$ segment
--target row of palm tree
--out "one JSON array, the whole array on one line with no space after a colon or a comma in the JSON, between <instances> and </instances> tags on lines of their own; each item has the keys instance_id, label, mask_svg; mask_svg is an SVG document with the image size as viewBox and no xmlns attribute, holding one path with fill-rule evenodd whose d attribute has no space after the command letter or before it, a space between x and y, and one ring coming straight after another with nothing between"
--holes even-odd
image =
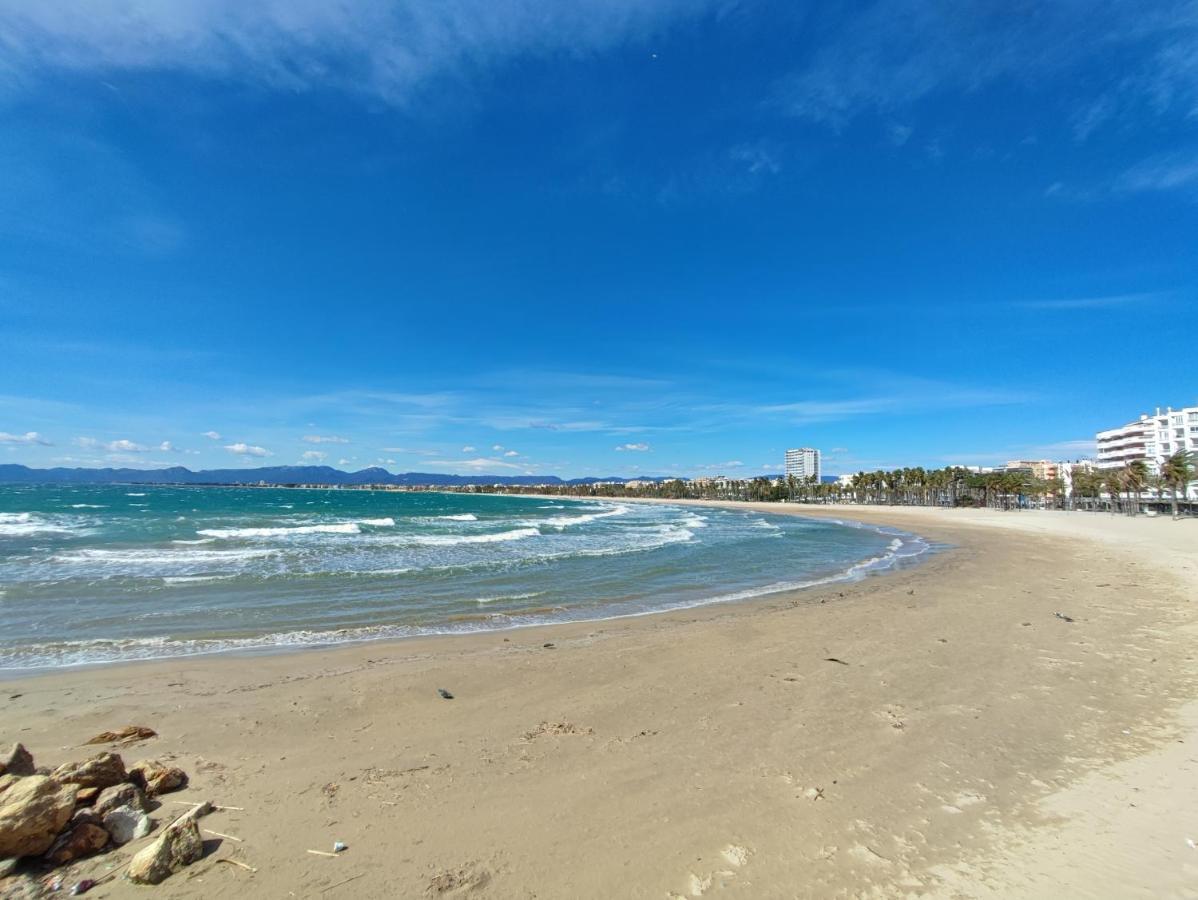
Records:
<instances>
[{"instance_id":1,"label":"row of palm tree","mask_svg":"<svg viewBox=\"0 0 1198 900\"><path fill-rule=\"evenodd\" d=\"M1178 518L1190 484L1196 480L1195 454L1179 452L1163 461L1158 474L1153 474L1144 460L1135 460L1119 468L1099 470L1075 465L1068 473L1072 488L1068 496L1063 476L1041 479L1022 469L979 474L957 465L934 470L916 467L856 473L848 483L821 483L814 477L688 480L674 479L631 486L615 483L541 486L537 491L587 497L649 497L669 499L705 499L765 502L882 504L932 506L975 506L1001 509L1054 508L1104 510L1135 515L1143 506L1146 492L1149 500L1162 500L1170 490L1173 517ZM505 488L487 487L473 490L502 490L516 494L529 488L514 486Z\"/></svg>"}]
</instances>

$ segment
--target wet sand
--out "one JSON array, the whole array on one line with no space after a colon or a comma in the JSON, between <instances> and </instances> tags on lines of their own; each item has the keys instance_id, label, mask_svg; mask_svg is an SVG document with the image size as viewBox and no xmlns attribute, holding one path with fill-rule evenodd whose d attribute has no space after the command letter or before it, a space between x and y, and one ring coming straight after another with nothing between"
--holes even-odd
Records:
<instances>
[{"instance_id":1,"label":"wet sand","mask_svg":"<svg viewBox=\"0 0 1198 900\"><path fill-rule=\"evenodd\" d=\"M88 896L207 897L231 892L270 897L825 897L829 896L1198 897L1198 801L1198 666L1195 662L1198 523L1076 514L766 506L761 512L827 515L891 524L954 546L910 570L751 601L626 619L268 655L220 656L67 671L0 683L1 739L24 741L41 765L86 755L78 745L98 731L135 723L153 727L161 736L121 754L170 758L192 775L192 787L163 800L210 800L242 810L216 812L203 824L243 842L210 835L209 856L153 889L112 880ZM141 843L74 865L66 877L98 877L124 862ZM336 841L350 845L336 858L311 855ZM155 815L162 821L185 808L168 802ZM256 873L216 862L226 856L254 866Z\"/></svg>"}]
</instances>

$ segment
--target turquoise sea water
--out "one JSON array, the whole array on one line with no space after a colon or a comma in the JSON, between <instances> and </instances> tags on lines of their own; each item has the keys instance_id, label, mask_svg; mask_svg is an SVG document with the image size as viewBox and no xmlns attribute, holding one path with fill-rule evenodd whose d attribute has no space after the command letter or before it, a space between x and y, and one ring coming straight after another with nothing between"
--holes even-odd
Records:
<instances>
[{"instance_id":1,"label":"turquoise sea water","mask_svg":"<svg viewBox=\"0 0 1198 900\"><path fill-rule=\"evenodd\" d=\"M366 639L515 627L557 621L605 618L738 599L877 572L913 560L929 548L921 539L897 531L744 511L627 503L450 494L317 490L87 486L0 486L0 668L23 669L166 657L240 649L319 645Z\"/></svg>"}]
</instances>

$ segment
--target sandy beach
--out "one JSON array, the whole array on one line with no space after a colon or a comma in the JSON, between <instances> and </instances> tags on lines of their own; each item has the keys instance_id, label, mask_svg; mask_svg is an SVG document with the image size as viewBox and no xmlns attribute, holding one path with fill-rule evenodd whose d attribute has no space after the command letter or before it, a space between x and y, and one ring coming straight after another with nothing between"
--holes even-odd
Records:
<instances>
[{"instance_id":1,"label":"sandy beach","mask_svg":"<svg viewBox=\"0 0 1198 900\"><path fill-rule=\"evenodd\" d=\"M1 739L24 742L40 764L53 765L94 752L79 746L94 733L128 724L148 725L160 735L121 754L174 760L193 780L154 813L160 824L199 799L234 808L204 819L210 841L207 857L152 889L113 879L89 896L472 897L1198 897L1198 794L1197 523L1086 514L768 505L762 512L841 517L899 526L948 546L917 567L877 577L745 602L634 618L270 655L220 656L64 671L0 683ZM74 865L66 878L100 877L127 860L142 842ZM306 852L331 849L335 840L349 847L335 858ZM233 858L257 870L218 864Z\"/></svg>"}]
</instances>

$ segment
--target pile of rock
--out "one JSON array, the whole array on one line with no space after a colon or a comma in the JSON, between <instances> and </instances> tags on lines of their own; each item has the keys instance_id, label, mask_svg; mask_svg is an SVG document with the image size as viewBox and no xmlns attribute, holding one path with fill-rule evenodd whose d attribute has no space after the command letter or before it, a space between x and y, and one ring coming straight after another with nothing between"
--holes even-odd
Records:
<instances>
[{"instance_id":1,"label":"pile of rock","mask_svg":"<svg viewBox=\"0 0 1198 900\"><path fill-rule=\"evenodd\" d=\"M83 761L66 763L55 769L36 768L32 756L21 744L17 744L0 759L0 878L11 873L22 859L40 861L44 867L60 866L114 845L121 845L149 834L155 825L149 815L155 795L185 787L188 778L182 770L154 760L144 760L127 767L119 755L104 751Z\"/></svg>"}]
</instances>

